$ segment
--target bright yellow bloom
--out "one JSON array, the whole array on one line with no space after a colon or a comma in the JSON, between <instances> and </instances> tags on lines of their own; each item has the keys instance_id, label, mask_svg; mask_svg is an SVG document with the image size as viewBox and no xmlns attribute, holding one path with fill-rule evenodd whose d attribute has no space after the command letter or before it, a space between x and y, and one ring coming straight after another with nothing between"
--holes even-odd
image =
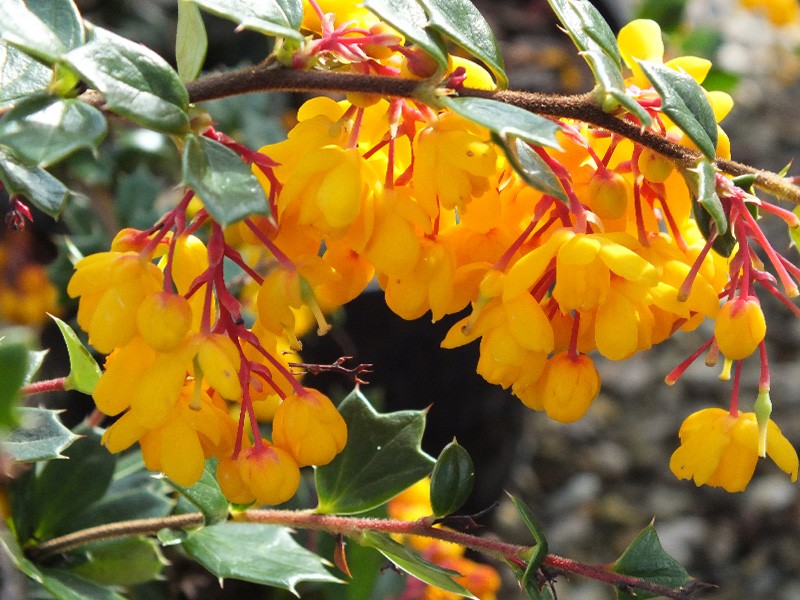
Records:
<instances>
[{"instance_id":1,"label":"bright yellow bloom","mask_svg":"<svg viewBox=\"0 0 800 600\"><path fill-rule=\"evenodd\" d=\"M552 356L547 362L540 378L536 384L515 393L527 406L536 410L544 410L550 418L563 423L573 422L583 417L592 402L598 395L600 388L600 378L591 358L586 355L579 355L571 357L566 351Z\"/></svg>"},{"instance_id":2,"label":"bright yellow bloom","mask_svg":"<svg viewBox=\"0 0 800 600\"><path fill-rule=\"evenodd\" d=\"M690 415L684 422L680 430L681 446L673 453L670 463L671 471L680 479L693 479L697 486L706 485L723 488L729 492L743 491L752 478L759 455L759 429L755 413L739 413L735 417L722 408L707 408ZM783 471L790 475L793 482L798 479L798 454L771 419L767 426L766 453Z\"/></svg>"},{"instance_id":3,"label":"bright yellow bloom","mask_svg":"<svg viewBox=\"0 0 800 600\"><path fill-rule=\"evenodd\" d=\"M280 504L290 499L296 493L300 480L300 469L290 454L282 448L273 445L262 439L261 448L254 446L241 451L236 461L241 481L249 488L257 503L271 505Z\"/></svg>"},{"instance_id":4,"label":"bright yellow bloom","mask_svg":"<svg viewBox=\"0 0 800 600\"><path fill-rule=\"evenodd\" d=\"M715 338L719 349L725 357L731 360L740 360L753 353L764 338L766 331L766 322L758 300L754 297L743 298L738 297L726 302L720 310L715 323Z\"/></svg>"}]
</instances>

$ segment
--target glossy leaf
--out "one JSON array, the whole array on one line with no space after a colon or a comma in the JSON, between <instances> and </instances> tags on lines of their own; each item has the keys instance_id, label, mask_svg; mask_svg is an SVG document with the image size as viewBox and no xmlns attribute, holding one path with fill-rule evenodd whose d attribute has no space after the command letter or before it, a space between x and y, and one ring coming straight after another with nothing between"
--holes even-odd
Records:
<instances>
[{"instance_id":1,"label":"glossy leaf","mask_svg":"<svg viewBox=\"0 0 800 600\"><path fill-rule=\"evenodd\" d=\"M194 80L200 72L205 59L208 47L208 39L203 19L196 4L190 0L178 0L178 13L176 37L176 55L177 71L182 81L187 82Z\"/></svg>"},{"instance_id":2,"label":"glossy leaf","mask_svg":"<svg viewBox=\"0 0 800 600\"><path fill-rule=\"evenodd\" d=\"M493 141L502 148L511 165L527 184L541 192L557 198L566 204L568 199L556 175L543 159L533 151L528 143L516 138L507 141L493 133Z\"/></svg>"},{"instance_id":3,"label":"glossy leaf","mask_svg":"<svg viewBox=\"0 0 800 600\"><path fill-rule=\"evenodd\" d=\"M417 0L365 0L363 5L405 37L408 42L412 42L434 59L443 73L448 67L448 59L447 52L441 37L438 33L427 29L428 19L425 11Z\"/></svg>"},{"instance_id":4,"label":"glossy leaf","mask_svg":"<svg viewBox=\"0 0 800 600\"><path fill-rule=\"evenodd\" d=\"M2 371L2 377L0 377L0 428L9 428L18 424L16 409L20 389L25 382L28 370L29 356L28 346L23 339L16 339L8 337L0 337L0 367Z\"/></svg>"},{"instance_id":5,"label":"glossy leaf","mask_svg":"<svg viewBox=\"0 0 800 600\"><path fill-rule=\"evenodd\" d=\"M54 218L58 218L71 192L62 182L40 167L27 165L22 162L11 150L0 145L0 178L8 191L12 194L26 197L33 205Z\"/></svg>"},{"instance_id":6,"label":"glossy leaf","mask_svg":"<svg viewBox=\"0 0 800 600\"><path fill-rule=\"evenodd\" d=\"M694 169L684 169L682 173L691 193L693 213L699 229L705 238L709 239L713 233L715 237L712 246L716 252L725 257L730 256L737 243L732 231L729 226L727 213L721 202L716 190L715 175L716 171L709 161L701 160Z\"/></svg>"},{"instance_id":7,"label":"glossy leaf","mask_svg":"<svg viewBox=\"0 0 800 600\"><path fill-rule=\"evenodd\" d=\"M430 498L433 514L438 517L446 516L454 513L465 503L472 491L475 477L474 464L467 450L454 439L441 452L434 466L431 477L430 492Z\"/></svg>"},{"instance_id":8,"label":"glossy leaf","mask_svg":"<svg viewBox=\"0 0 800 600\"><path fill-rule=\"evenodd\" d=\"M504 69L504 62L496 39L489 25L483 16L469 0L420 0L428 16L428 26L442 34L473 56L481 61L492 71L500 88L508 87L508 79Z\"/></svg>"},{"instance_id":9,"label":"glossy leaf","mask_svg":"<svg viewBox=\"0 0 800 600\"><path fill-rule=\"evenodd\" d=\"M647 78L662 98L662 110L697 146L707 158L713 159L716 153L717 137L717 123L711 106L702 87L688 74L674 70L661 64L649 61L637 60Z\"/></svg>"},{"instance_id":10,"label":"glossy leaf","mask_svg":"<svg viewBox=\"0 0 800 600\"><path fill-rule=\"evenodd\" d=\"M86 560L70 568L69 571L98 584L106 586L123 586L134 585L157 579L167 563L156 540L139 536L97 542L81 547L79 552L86 555Z\"/></svg>"},{"instance_id":11,"label":"glossy leaf","mask_svg":"<svg viewBox=\"0 0 800 600\"><path fill-rule=\"evenodd\" d=\"M672 588L679 588L689 582L688 571L662 548L654 526L652 522L643 529L635 539L611 567L612 571ZM637 600L653 597L654 594L636 589L630 592L617 589L617 600Z\"/></svg>"},{"instance_id":12,"label":"glossy leaf","mask_svg":"<svg viewBox=\"0 0 800 600\"><path fill-rule=\"evenodd\" d=\"M323 559L299 545L291 536L288 528L268 524L235 522L225 522L191 531L181 543L187 554L220 579L233 578L285 589L296 594L296 586L302 582L340 582L323 567Z\"/></svg>"},{"instance_id":13,"label":"glossy leaf","mask_svg":"<svg viewBox=\"0 0 800 600\"><path fill-rule=\"evenodd\" d=\"M22 50L41 61L50 64L55 63L67 52L83 43L84 35L79 13L71 0L43 0L25 3L21 0L3 0L0 4L0 38Z\"/></svg>"},{"instance_id":14,"label":"glossy leaf","mask_svg":"<svg viewBox=\"0 0 800 600\"><path fill-rule=\"evenodd\" d=\"M186 136L182 160L184 183L195 191L214 220L224 226L235 222L255 214L268 215L269 211L267 199L261 186L251 170L234 151L219 143L206 137L191 134Z\"/></svg>"},{"instance_id":15,"label":"glossy leaf","mask_svg":"<svg viewBox=\"0 0 800 600\"><path fill-rule=\"evenodd\" d=\"M421 450L420 444L425 424L425 412L408 410L385 414L377 413L357 388L346 397L338 408L348 426L348 442L344 450L329 464L315 470L315 479L319 501L317 512L324 513L349 514L364 512L382 504L430 473L435 460Z\"/></svg>"},{"instance_id":16,"label":"glossy leaf","mask_svg":"<svg viewBox=\"0 0 800 600\"><path fill-rule=\"evenodd\" d=\"M514 495L508 494L523 522L531 533L534 539L535 544L528 559L528 564L520 579L520 584L524 589L537 581L536 572L546 557L548 552L548 544L530 508L521 500Z\"/></svg>"},{"instance_id":17,"label":"glossy leaf","mask_svg":"<svg viewBox=\"0 0 800 600\"><path fill-rule=\"evenodd\" d=\"M623 66L615 35L606 21L589 0L548 0L553 10L572 39L577 48L582 51L590 51L596 48L611 59L618 70Z\"/></svg>"},{"instance_id":18,"label":"glossy leaf","mask_svg":"<svg viewBox=\"0 0 800 600\"><path fill-rule=\"evenodd\" d=\"M170 484L180 491L189 501L203 513L206 525L211 525L226 520L229 509L229 502L222 492L215 476L217 460L211 459L206 462L203 474L198 482L189 487L183 487L171 481Z\"/></svg>"},{"instance_id":19,"label":"glossy leaf","mask_svg":"<svg viewBox=\"0 0 800 600\"><path fill-rule=\"evenodd\" d=\"M41 568L42 580L40 584L58 600L127 600L123 596L107 586L92 582L79 575L65 569L49 568Z\"/></svg>"},{"instance_id":20,"label":"glossy leaf","mask_svg":"<svg viewBox=\"0 0 800 600\"><path fill-rule=\"evenodd\" d=\"M168 133L183 133L189 128L188 105L188 94L177 73L157 54L144 46L100 28L95 28L91 40L86 44L68 53L65 59L90 85L102 93L109 109L144 126Z\"/></svg>"},{"instance_id":21,"label":"glossy leaf","mask_svg":"<svg viewBox=\"0 0 800 600\"><path fill-rule=\"evenodd\" d=\"M359 543L376 549L400 569L427 584L455 594L469 598L477 598L453 579L460 576L460 573L439 566L427 561L405 546L392 539L389 535L381 532L364 531L358 539Z\"/></svg>"},{"instance_id":22,"label":"glossy leaf","mask_svg":"<svg viewBox=\"0 0 800 600\"><path fill-rule=\"evenodd\" d=\"M537 146L544 146L561 150L555 134L561 127L552 120L532 113L524 109L495 100L485 98L469 97L445 97L440 100L442 105L463 117L485 127L502 138L516 137Z\"/></svg>"},{"instance_id":23,"label":"glossy leaf","mask_svg":"<svg viewBox=\"0 0 800 600\"><path fill-rule=\"evenodd\" d=\"M52 71L20 50L0 40L0 108L4 108L27 96L44 90L50 82Z\"/></svg>"},{"instance_id":24,"label":"glossy leaf","mask_svg":"<svg viewBox=\"0 0 800 600\"><path fill-rule=\"evenodd\" d=\"M19 407L18 412L21 423L20 427L8 433L3 439L2 444L3 452L15 460L25 462L31 462L63 457L62 452L72 444L78 437L63 425L57 416L57 412L49 409L32 407Z\"/></svg>"},{"instance_id":25,"label":"glossy leaf","mask_svg":"<svg viewBox=\"0 0 800 600\"><path fill-rule=\"evenodd\" d=\"M106 120L98 109L76 100L37 95L20 102L0 119L0 143L12 148L16 154L28 162L44 167L59 161L80 148L95 149L106 135Z\"/></svg>"},{"instance_id":26,"label":"glossy leaf","mask_svg":"<svg viewBox=\"0 0 800 600\"><path fill-rule=\"evenodd\" d=\"M92 393L102 373L101 369L86 347L81 342L72 328L62 320L57 317L50 315L56 323L62 335L67 346L70 363L70 372L66 379L64 389L73 389L86 394Z\"/></svg>"},{"instance_id":27,"label":"glossy leaf","mask_svg":"<svg viewBox=\"0 0 800 600\"><path fill-rule=\"evenodd\" d=\"M204 10L220 17L231 20L238 24L241 28L253 30L269 36L281 36L303 41L303 36L298 32L302 21L303 7L301 0L261 0L257 2L246 0L192 0Z\"/></svg>"}]
</instances>

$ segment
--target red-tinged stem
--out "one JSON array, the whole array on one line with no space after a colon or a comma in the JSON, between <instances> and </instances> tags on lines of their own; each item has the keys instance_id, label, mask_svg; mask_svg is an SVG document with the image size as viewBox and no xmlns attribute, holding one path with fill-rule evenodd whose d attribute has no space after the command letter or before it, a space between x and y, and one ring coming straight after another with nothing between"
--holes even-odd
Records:
<instances>
[{"instance_id":1,"label":"red-tinged stem","mask_svg":"<svg viewBox=\"0 0 800 600\"><path fill-rule=\"evenodd\" d=\"M712 336L705 342L688 357L685 359L665 377L665 383L670 386L674 384L691 364L711 345L714 339Z\"/></svg>"},{"instance_id":2,"label":"red-tinged stem","mask_svg":"<svg viewBox=\"0 0 800 600\"><path fill-rule=\"evenodd\" d=\"M245 224L262 243L273 255L280 264L282 268L289 270L294 270L295 266L292 260L275 245L250 219L245 219Z\"/></svg>"},{"instance_id":3,"label":"red-tinged stem","mask_svg":"<svg viewBox=\"0 0 800 600\"><path fill-rule=\"evenodd\" d=\"M765 342L762 340L759 344L759 351L761 370L759 380L759 391L765 391L770 389L770 374Z\"/></svg>"},{"instance_id":4,"label":"red-tinged stem","mask_svg":"<svg viewBox=\"0 0 800 600\"><path fill-rule=\"evenodd\" d=\"M749 211L744 207L740 212L749 225L748 232L754 237L770 259L784 288L786 294L790 297L795 297L799 294L797 286L778 257L778 255Z\"/></svg>"},{"instance_id":5,"label":"red-tinged stem","mask_svg":"<svg viewBox=\"0 0 800 600\"><path fill-rule=\"evenodd\" d=\"M678 296L678 300L682 302L687 301L690 295L692 287L701 266L712 246L715 236L709 236L709 237L701 251L697 257L679 290Z\"/></svg>"},{"instance_id":6,"label":"red-tinged stem","mask_svg":"<svg viewBox=\"0 0 800 600\"><path fill-rule=\"evenodd\" d=\"M65 389L66 377L52 379L36 382L25 385L20 389L19 393L24 396L47 392L64 391Z\"/></svg>"}]
</instances>

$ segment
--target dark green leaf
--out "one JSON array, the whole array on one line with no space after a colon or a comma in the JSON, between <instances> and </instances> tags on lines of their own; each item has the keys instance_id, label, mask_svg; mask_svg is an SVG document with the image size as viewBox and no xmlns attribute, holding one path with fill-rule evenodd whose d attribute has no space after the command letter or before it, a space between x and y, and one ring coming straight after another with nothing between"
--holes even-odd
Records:
<instances>
[{"instance_id":1,"label":"dark green leaf","mask_svg":"<svg viewBox=\"0 0 800 600\"><path fill-rule=\"evenodd\" d=\"M178 74L183 82L188 82L194 80L200 72L205 59L208 46L208 39L204 23L197 5L190 0L178 0L178 14L176 38L176 58Z\"/></svg>"},{"instance_id":2,"label":"dark green leaf","mask_svg":"<svg viewBox=\"0 0 800 600\"><path fill-rule=\"evenodd\" d=\"M508 493L508 495L526 526L533 536L535 545L528 560L528 564L520 580L521 587L526 588L537 581L535 574L546 557L548 552L548 543L535 519L531 510L522 500Z\"/></svg>"},{"instance_id":3,"label":"dark green leaf","mask_svg":"<svg viewBox=\"0 0 800 600\"><path fill-rule=\"evenodd\" d=\"M217 577L239 579L280 588L294 592L297 584L305 581L318 582L340 582L323 567L323 559L295 542L288 528L267 524L226 522L191 531L183 542L183 546L187 553Z\"/></svg>"},{"instance_id":4,"label":"dark green leaf","mask_svg":"<svg viewBox=\"0 0 800 600\"><path fill-rule=\"evenodd\" d=\"M20 102L0 119L0 143L12 148L18 156L29 162L45 167L59 161L80 148L95 149L106 135L106 120L98 109L77 100L38 95L29 98Z\"/></svg>"},{"instance_id":5,"label":"dark green leaf","mask_svg":"<svg viewBox=\"0 0 800 600\"><path fill-rule=\"evenodd\" d=\"M95 583L107 586L124 586L142 583L158 578L167 562L160 550L158 542L153 539L139 536L97 542L81 547L79 551L87 557L85 561L70 568L69 570Z\"/></svg>"},{"instance_id":6,"label":"dark green leaf","mask_svg":"<svg viewBox=\"0 0 800 600\"><path fill-rule=\"evenodd\" d=\"M496 39L489 25L483 16L469 0L420 0L428 16L428 26L447 37L466 51L484 63L493 73L500 88L508 87L508 79L504 69L503 59Z\"/></svg>"},{"instance_id":7,"label":"dark green leaf","mask_svg":"<svg viewBox=\"0 0 800 600\"><path fill-rule=\"evenodd\" d=\"M330 464L316 468L315 479L319 501L317 512L324 513L349 514L367 511L385 502L431 472L434 460L421 450L420 443L425 424L425 413L421 411L401 411L385 414L378 414L357 387L340 403L339 410L348 425L348 442L344 450Z\"/></svg>"},{"instance_id":8,"label":"dark green leaf","mask_svg":"<svg viewBox=\"0 0 800 600\"><path fill-rule=\"evenodd\" d=\"M241 28L253 30L269 36L281 36L303 41L303 36L298 32L302 21L303 9L302 2L298 0L262 0L258 2L254 2L247 0L191 0L204 10L223 18L231 20L238 24Z\"/></svg>"},{"instance_id":9,"label":"dark green leaf","mask_svg":"<svg viewBox=\"0 0 800 600\"><path fill-rule=\"evenodd\" d=\"M17 410L22 425L5 436L2 444L3 452L18 461L29 462L46 460L63 457L61 453L73 443L78 437L65 427L58 418L57 411L43 408L22 407Z\"/></svg>"},{"instance_id":10,"label":"dark green leaf","mask_svg":"<svg viewBox=\"0 0 800 600\"><path fill-rule=\"evenodd\" d=\"M71 0L26 0L27 7L33 13L56 34L64 48L68 51L82 45L85 41L85 33L81 16L75 3Z\"/></svg>"},{"instance_id":11,"label":"dark green leaf","mask_svg":"<svg viewBox=\"0 0 800 600\"><path fill-rule=\"evenodd\" d=\"M441 452L434 466L431 477L430 498L433 514L438 517L450 515L459 509L466 501L472 491L475 475L473 462L467 450L454 439Z\"/></svg>"},{"instance_id":12,"label":"dark green leaf","mask_svg":"<svg viewBox=\"0 0 800 600\"><path fill-rule=\"evenodd\" d=\"M543 159L532 149L528 143L516 138L506 140L493 133L493 141L502 148L511 165L527 184L541 192L557 198L566 204L568 199L556 175Z\"/></svg>"},{"instance_id":13,"label":"dark green leaf","mask_svg":"<svg viewBox=\"0 0 800 600\"><path fill-rule=\"evenodd\" d=\"M40 167L27 165L21 162L11 150L0 145L0 178L8 191L12 194L26 197L38 208L54 218L58 218L71 192L62 182Z\"/></svg>"},{"instance_id":14,"label":"dark green leaf","mask_svg":"<svg viewBox=\"0 0 800 600\"><path fill-rule=\"evenodd\" d=\"M644 528L612 566L611 570L621 574L642 579L657 584L676 589L686 584L690 579L686 570L676 560L663 550L652 521L648 526ZM618 600L638 600L652 597L655 595L638 589L635 593L629 593L618 588L617 593Z\"/></svg>"},{"instance_id":15,"label":"dark green leaf","mask_svg":"<svg viewBox=\"0 0 800 600\"><path fill-rule=\"evenodd\" d=\"M224 226L255 214L268 215L269 211L267 199L261 186L251 170L234 151L219 143L206 137L191 134L186 136L182 162L184 183L194 190L213 219Z\"/></svg>"},{"instance_id":16,"label":"dark green leaf","mask_svg":"<svg viewBox=\"0 0 800 600\"><path fill-rule=\"evenodd\" d=\"M45 63L55 63L62 55L73 47L64 43L69 40L72 20L67 12L64 13L68 21L65 25L65 33L61 34L57 31L61 28L44 20L50 15L50 17L72 3L67 0L52 0L30 3L30 7L21 0L4 0L0 5L0 38L22 50ZM39 9L39 14L33 10L38 5ZM51 11L47 10L49 4Z\"/></svg>"},{"instance_id":17,"label":"dark green leaf","mask_svg":"<svg viewBox=\"0 0 800 600\"><path fill-rule=\"evenodd\" d=\"M103 29L95 28L90 42L66 54L65 60L92 86L104 95L107 107L119 114L147 127L169 133L183 133L189 128L188 105L188 94L177 73L158 54L147 48Z\"/></svg>"},{"instance_id":18,"label":"dark green leaf","mask_svg":"<svg viewBox=\"0 0 800 600\"><path fill-rule=\"evenodd\" d=\"M222 492L215 476L217 460L209 459L206 463L202 477L198 482L189 487L184 487L170 481L171 485L177 489L196 507L204 514L206 526L227 520L229 508L229 502Z\"/></svg>"},{"instance_id":19,"label":"dark green leaf","mask_svg":"<svg viewBox=\"0 0 800 600\"><path fill-rule=\"evenodd\" d=\"M729 227L727 214L716 192L715 168L709 161L701 160L694 169L684 169L682 173L691 192L693 211L698 227L705 238L709 239L713 231L715 238L712 247L720 254L726 257L730 255L736 245L737 241Z\"/></svg>"},{"instance_id":20,"label":"dark green leaf","mask_svg":"<svg viewBox=\"0 0 800 600\"><path fill-rule=\"evenodd\" d=\"M41 568L41 585L58 600L126 600L125 597L113 591L106 586L97 584L69 571L53 568Z\"/></svg>"},{"instance_id":21,"label":"dark green leaf","mask_svg":"<svg viewBox=\"0 0 800 600\"><path fill-rule=\"evenodd\" d=\"M385 533L369 531L364 531L357 541L363 545L375 548L399 568L418 579L430 585L455 594L469 598L476 598L469 591L455 581L453 577L460 577L460 573L441 567L425 560L405 546L397 542Z\"/></svg>"},{"instance_id":22,"label":"dark green leaf","mask_svg":"<svg viewBox=\"0 0 800 600\"><path fill-rule=\"evenodd\" d=\"M412 42L435 60L442 72L446 71L448 64L448 58L444 43L440 35L434 31L427 30L428 18L420 3L416 0L365 0L363 5L405 37L407 41Z\"/></svg>"},{"instance_id":23,"label":"dark green leaf","mask_svg":"<svg viewBox=\"0 0 800 600\"><path fill-rule=\"evenodd\" d=\"M16 48L0 40L0 108L4 108L18 100L31 94L39 92L45 89L49 83L52 74L51 70Z\"/></svg>"},{"instance_id":24,"label":"dark green leaf","mask_svg":"<svg viewBox=\"0 0 800 600\"><path fill-rule=\"evenodd\" d=\"M622 68L622 61L615 35L606 21L589 0L549 0L550 5L578 49L582 51L590 51L598 48L604 54L612 59L618 71Z\"/></svg>"},{"instance_id":25,"label":"dark green leaf","mask_svg":"<svg viewBox=\"0 0 800 600\"><path fill-rule=\"evenodd\" d=\"M556 122L541 116L531 113L524 109L491 99L472 97L445 97L440 99L442 105L463 117L485 127L503 138L516 137L537 146L544 146L561 150L555 134L561 128Z\"/></svg>"},{"instance_id":26,"label":"dark green leaf","mask_svg":"<svg viewBox=\"0 0 800 600\"><path fill-rule=\"evenodd\" d=\"M86 394L92 393L102 373L101 369L88 350L81 342L70 326L56 316L50 316L56 322L67 346L70 362L70 371L65 383L65 389L74 389Z\"/></svg>"},{"instance_id":27,"label":"dark green leaf","mask_svg":"<svg viewBox=\"0 0 800 600\"><path fill-rule=\"evenodd\" d=\"M27 343L22 339L17 339L8 337L0 337L0 368L2 372L0 379L0 428L4 429L14 427L19 422L15 410L20 389L25 382L29 364L29 352Z\"/></svg>"},{"instance_id":28,"label":"dark green leaf","mask_svg":"<svg viewBox=\"0 0 800 600\"><path fill-rule=\"evenodd\" d=\"M34 495L34 504L37 508L38 519L34 534L36 538L43 540L74 530L73 518L103 497L111 482L116 460L100 443L100 434L93 430L84 430L85 437L70 446L64 453L68 460L52 460L47 463L37 477Z\"/></svg>"},{"instance_id":29,"label":"dark green leaf","mask_svg":"<svg viewBox=\"0 0 800 600\"><path fill-rule=\"evenodd\" d=\"M662 98L662 111L693 141L706 157L713 159L716 153L717 137L717 123L711 106L702 87L688 74L677 71L658 63L641 60L637 60L647 78Z\"/></svg>"}]
</instances>

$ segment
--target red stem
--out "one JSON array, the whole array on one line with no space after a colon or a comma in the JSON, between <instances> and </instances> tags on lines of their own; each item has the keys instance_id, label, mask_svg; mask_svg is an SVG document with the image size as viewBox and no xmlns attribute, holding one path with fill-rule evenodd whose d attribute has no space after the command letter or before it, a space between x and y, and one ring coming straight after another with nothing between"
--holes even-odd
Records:
<instances>
[{"instance_id":1,"label":"red stem","mask_svg":"<svg viewBox=\"0 0 800 600\"><path fill-rule=\"evenodd\" d=\"M19 392L23 396L46 392L63 391L65 390L66 377L62 377L53 379L35 382L26 385L21 388Z\"/></svg>"}]
</instances>

